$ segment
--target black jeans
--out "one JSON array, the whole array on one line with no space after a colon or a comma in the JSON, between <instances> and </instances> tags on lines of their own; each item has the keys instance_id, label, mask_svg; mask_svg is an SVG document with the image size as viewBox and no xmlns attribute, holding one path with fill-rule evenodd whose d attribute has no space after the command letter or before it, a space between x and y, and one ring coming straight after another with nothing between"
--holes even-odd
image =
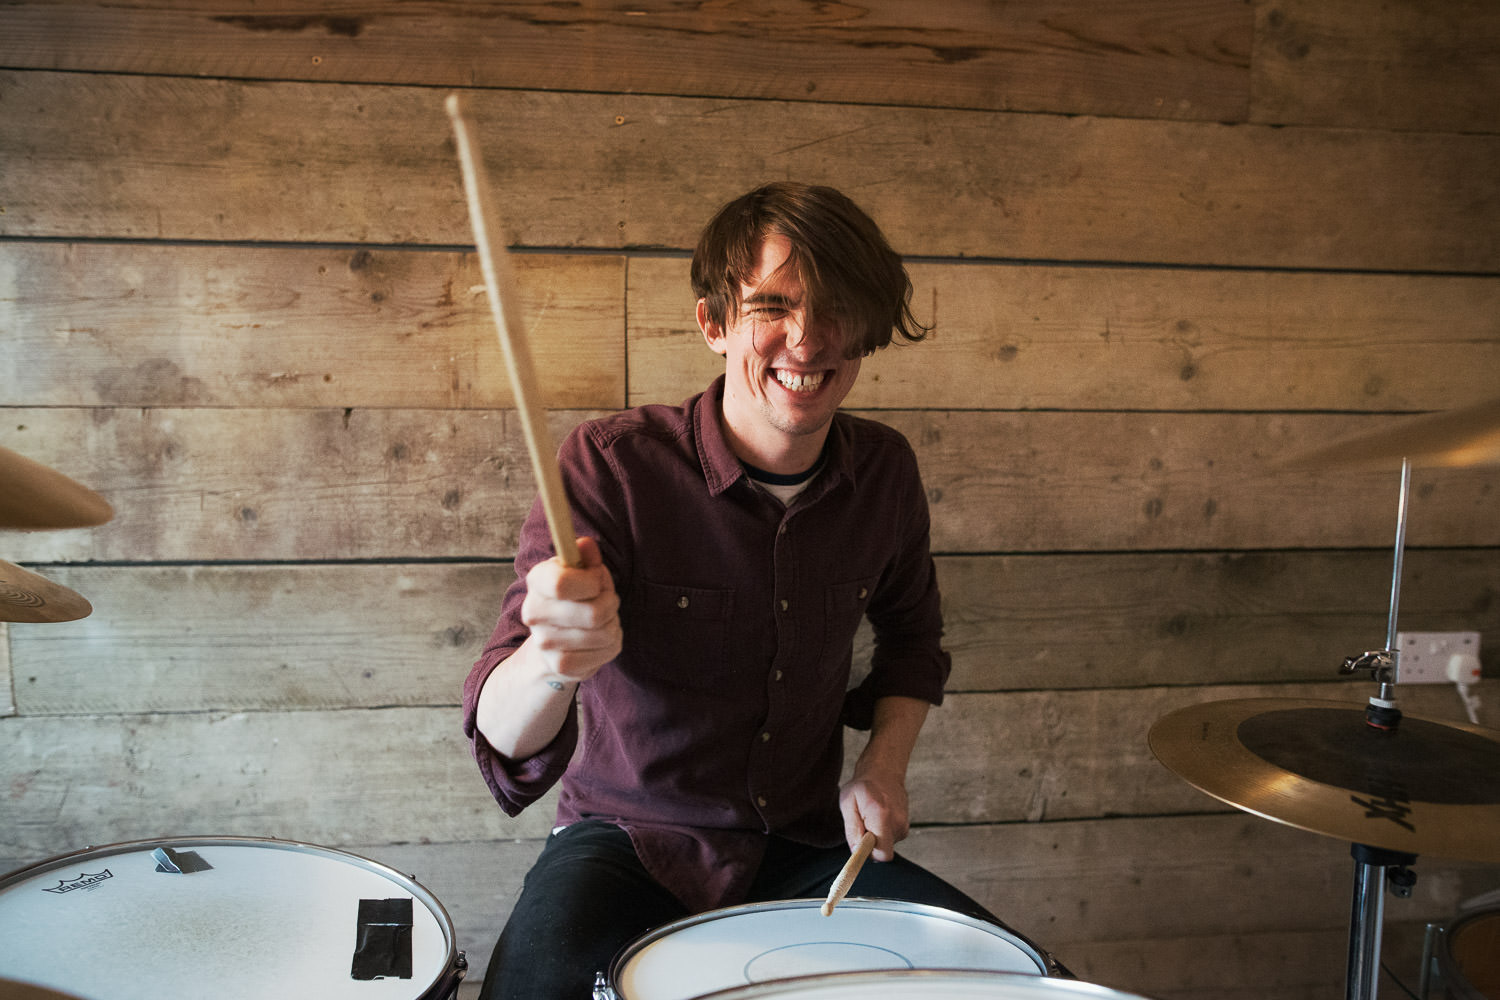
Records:
<instances>
[{"instance_id":1,"label":"black jeans","mask_svg":"<svg viewBox=\"0 0 1500 1000\"><path fill-rule=\"evenodd\" d=\"M596 973L605 972L621 949L650 930L691 914L647 873L636 856L628 834L607 822L582 822L553 834L525 880L522 893L492 955L480 1000L588 1000ZM812 848L773 837L747 903L824 896L850 855L846 847ZM889 863L870 862L863 867L849 894L938 906L997 924L1002 923L976 902L926 870L899 856Z\"/></svg>"}]
</instances>

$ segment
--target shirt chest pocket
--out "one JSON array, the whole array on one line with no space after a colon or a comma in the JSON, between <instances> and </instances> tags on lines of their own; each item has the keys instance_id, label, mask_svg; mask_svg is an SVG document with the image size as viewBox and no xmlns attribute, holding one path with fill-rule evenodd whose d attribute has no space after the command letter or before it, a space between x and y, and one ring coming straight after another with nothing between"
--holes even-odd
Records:
<instances>
[{"instance_id":1,"label":"shirt chest pocket","mask_svg":"<svg viewBox=\"0 0 1500 1000\"><path fill-rule=\"evenodd\" d=\"M625 655L630 669L651 677L662 678L688 688L710 688L722 683L734 603L734 591L644 582L635 584L627 604Z\"/></svg>"},{"instance_id":2,"label":"shirt chest pocket","mask_svg":"<svg viewBox=\"0 0 1500 1000\"><path fill-rule=\"evenodd\" d=\"M849 654L857 631L864 618L869 601L878 580L878 575L852 581L830 584L825 593L825 639L823 647L823 659L833 662L839 662Z\"/></svg>"}]
</instances>

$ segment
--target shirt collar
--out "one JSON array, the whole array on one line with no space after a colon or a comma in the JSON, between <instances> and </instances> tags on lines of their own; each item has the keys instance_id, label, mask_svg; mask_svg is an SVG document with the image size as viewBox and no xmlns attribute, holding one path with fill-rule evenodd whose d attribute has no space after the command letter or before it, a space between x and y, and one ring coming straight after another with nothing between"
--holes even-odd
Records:
<instances>
[{"instance_id":1,"label":"shirt collar","mask_svg":"<svg viewBox=\"0 0 1500 1000\"><path fill-rule=\"evenodd\" d=\"M721 375L705 391L689 402L687 408L691 411L695 438L707 486L711 495L719 495L746 475L743 465L733 451L724 432L721 417L725 377ZM854 480L849 437L851 428L841 411L835 413L825 447L826 461L823 478L830 484L841 479Z\"/></svg>"}]
</instances>

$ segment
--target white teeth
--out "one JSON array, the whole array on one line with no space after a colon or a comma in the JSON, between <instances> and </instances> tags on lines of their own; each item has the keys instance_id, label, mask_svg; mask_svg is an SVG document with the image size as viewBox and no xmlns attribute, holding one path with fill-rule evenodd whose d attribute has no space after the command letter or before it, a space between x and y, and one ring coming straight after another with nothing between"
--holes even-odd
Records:
<instances>
[{"instance_id":1,"label":"white teeth","mask_svg":"<svg viewBox=\"0 0 1500 1000\"><path fill-rule=\"evenodd\" d=\"M776 370L776 377L779 383L793 391L810 391L819 387L824 379L824 372L802 374Z\"/></svg>"}]
</instances>

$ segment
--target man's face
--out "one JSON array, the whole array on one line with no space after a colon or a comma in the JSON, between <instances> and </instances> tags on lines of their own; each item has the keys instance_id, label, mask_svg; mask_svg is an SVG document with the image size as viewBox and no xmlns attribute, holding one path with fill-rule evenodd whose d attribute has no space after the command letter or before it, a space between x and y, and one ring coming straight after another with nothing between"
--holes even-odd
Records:
<instances>
[{"instance_id":1,"label":"man's face","mask_svg":"<svg viewBox=\"0 0 1500 1000\"><path fill-rule=\"evenodd\" d=\"M769 471L792 473L808 468L820 453L832 416L850 390L860 370L860 358L845 358L843 335L837 317L808 315L802 284L794 268L776 271L789 257L790 247L785 237L771 236L762 242L757 269L739 289L739 309L720 327L708 318L704 302L698 304L698 322L710 347L727 358L724 417L730 439L739 457Z\"/></svg>"}]
</instances>

